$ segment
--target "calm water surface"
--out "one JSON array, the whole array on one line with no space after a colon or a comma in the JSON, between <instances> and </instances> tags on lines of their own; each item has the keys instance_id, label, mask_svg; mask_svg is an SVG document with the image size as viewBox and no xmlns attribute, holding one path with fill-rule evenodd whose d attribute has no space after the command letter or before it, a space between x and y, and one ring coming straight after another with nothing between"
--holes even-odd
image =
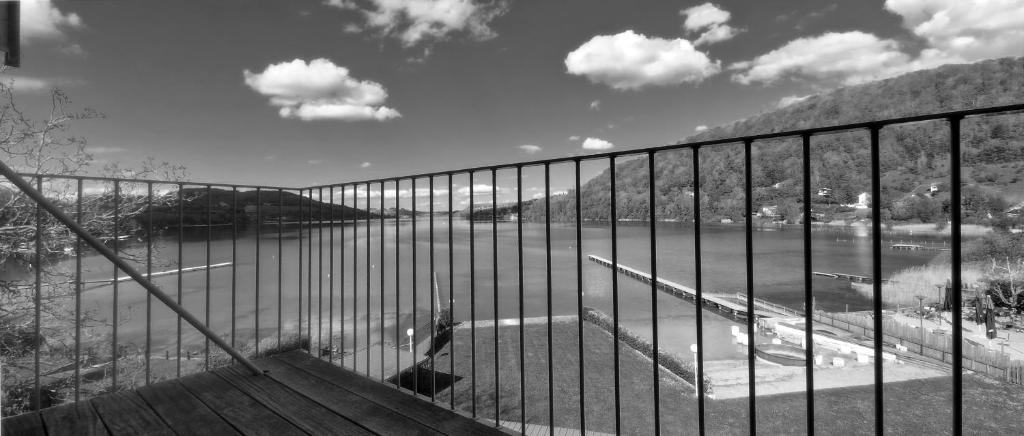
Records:
<instances>
[{"instance_id":1,"label":"calm water surface","mask_svg":"<svg viewBox=\"0 0 1024 436\"><path fill-rule=\"evenodd\" d=\"M395 248L396 221L385 219L381 246L381 221L312 229L312 233L288 227L279 235L274 227L267 227L258 238L254 229L241 234L233 246L230 232L215 231L208 247L205 230L182 235L181 254L183 267L206 265L209 246L210 263L231 262L234 249L235 266L209 270L182 274L180 284L175 274L154 280L174 297L180 288L183 305L204 320L208 309L211 328L230 338L233 318L236 341L252 341L258 313L261 338L277 338L279 322L285 337L298 331L300 312L304 324L313 316L312 337L318 337L316 319L324 323L320 334L326 338L329 323L338 336L344 321L346 349L351 349L354 330L359 336L359 348L365 347L367 312L370 320L370 342L381 341L377 323L383 310L386 343L413 325L414 306L418 332L428 331L432 296L447 308L450 293L454 300L454 315L457 321L494 319L497 298L497 318L518 318L520 286L516 222L497 224L496 275L491 223L472 223L453 220L450 252L448 221L436 217L432 257L428 219L422 218L416 222L415 281L413 274L413 224L407 220L397 223L401 244ZM804 300L802 234L799 228L754 232L754 296L799 309ZM705 292L727 293L746 292L743 225L721 225L702 228L702 279ZM812 268L816 271L871 275L870 239L849 229L816 230L812 235ZM551 227L550 310L554 316L577 314L576 226L557 224ZM524 317L547 316L549 294L545 229L542 224L524 223L522 296ZM612 270L586 260L588 253L611 259L611 228L607 225L587 225L582 230L582 284L584 305L613 313ZM696 271L693 227L666 222L657 226L657 275L688 286L695 286ZM674 297L658 294L659 337L664 347L684 354L695 341L695 306ZM651 336L651 287L624 276L618 276L618 311L623 327ZM141 345L145 341L146 295L139 286L125 281L119 285L117 304L122 322L118 330L120 343ZM618 262L646 271L651 270L650 227L623 223L618 226ZM846 282L816 277L811 285L817 306L827 310L865 310L872 302L854 292ZM711 359L735 357L739 352L729 341L729 327L736 323L715 313L703 311L706 356ZM152 340L156 350L174 345L178 319L154 299L152 306ZM110 316L114 303L112 285L87 285L82 307L101 318ZM928 263L936 251L895 251L884 249L882 255L886 275L906 267ZM178 261L178 235L172 234L155 240L154 272L175 269ZM101 280L114 275L109 263L96 255L85 256L85 280ZM185 324L182 343L190 348L203 343L200 335ZM135 241L130 249L144 253L145 245ZM73 258L56 267L73 270ZM436 273L438 289L432 292L432 271ZM279 243L284 262L279 270ZM449 253L453 261L450 275Z\"/></svg>"}]
</instances>

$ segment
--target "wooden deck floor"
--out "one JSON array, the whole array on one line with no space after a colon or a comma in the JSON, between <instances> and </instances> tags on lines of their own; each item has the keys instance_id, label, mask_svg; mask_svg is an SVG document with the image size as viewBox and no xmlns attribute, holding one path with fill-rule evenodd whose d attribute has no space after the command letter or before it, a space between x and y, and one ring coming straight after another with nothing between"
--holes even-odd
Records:
<instances>
[{"instance_id":1,"label":"wooden deck floor","mask_svg":"<svg viewBox=\"0 0 1024 436\"><path fill-rule=\"evenodd\" d=\"M114 393L89 400L5 419L2 423L4 435L171 435L178 434L226 436L231 435L432 435L445 434L502 435L507 433L317 359L300 350L257 360L256 365L269 372L263 376L254 376L241 367L230 367L154 384L134 391Z\"/></svg>"}]
</instances>

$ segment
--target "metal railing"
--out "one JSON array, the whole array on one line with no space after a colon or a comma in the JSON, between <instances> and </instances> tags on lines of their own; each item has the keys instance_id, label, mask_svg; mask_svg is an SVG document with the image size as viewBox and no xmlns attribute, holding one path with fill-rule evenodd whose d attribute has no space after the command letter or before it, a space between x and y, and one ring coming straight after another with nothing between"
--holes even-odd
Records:
<instances>
[{"instance_id":1,"label":"metal railing","mask_svg":"<svg viewBox=\"0 0 1024 436\"><path fill-rule=\"evenodd\" d=\"M490 417L497 425L517 420L524 435L527 431L527 391L526 283L530 271L524 241L524 170L543 170L543 293L546 326L547 432L556 433L554 336L552 326L555 319L552 234L552 165L572 168L573 222L569 222L575 258L575 350L578 367L578 430L588 431L587 351L584 341L584 228L581 165L594 162L607 164L611 265L620 265L616 164L635 157L646 160L649 243L652 350L650 366L653 433L661 433L663 422L661 373L672 363L660 361L658 248L662 239L658 231L655 163L659 153L689 150L692 163L694 215L694 301L701 301L708 290L702 277L700 151L717 146L742 144L744 172L744 243L745 287L748 387L747 431L757 433L755 342L756 313L753 238L753 146L760 141L793 138L801 140L803 217L811 217L811 138L816 135L850 131L869 132L871 198L881 199L879 133L888 126L929 121L946 121L949 129L952 287L961 289L960 123L968 117L1024 112L1024 104L1012 105L612 152L298 188L45 175L16 175L4 164L0 172L40 206L37 224L44 209L177 314L176 343L180 376L181 318L203 333L207 360L210 341L254 371L259 371L237 351L236 324L248 314L238 312L238 194L242 189L255 190L255 279L253 283L255 350L259 354L261 337L276 337L279 346L293 318L298 338L323 359L357 370L363 361L368 376L377 357L380 378L436 402L438 371L449 371L448 408L457 409L455 389L458 346L469 348L469 413L478 418L478 365L490 365L494 386L501 387L501 330L499 301L517 301L518 313L513 322L519 371L518 416L502 416L505 398L495 394ZM152 284L152 207L148 208L146 274L141 273L119 257L116 231L110 248L44 197L43 179L75 180L79 218L84 181L111 183L118 199L120 183L139 183L146 186L145 204L153 206L154 185L177 186L177 299ZM199 186L205 193L205 312L203 321L182 308L184 201L185 186ZM218 334L211 326L211 250L214 188L230 188L231 231L230 332ZM952 429L958 435L963 427L961 295L953 294ZM499 171L514 172L516 222L513 241L502 246L497 215ZM490 325L477 319L478 256L486 260L488 253L478 253L477 232L489 231L492 300ZM456 264L455 223L461 210L455 207L455 178L468 178L468 265ZM805 310L806 432L815 432L813 312ZM260 272L273 259L276 263L276 325L270 336L261 334L260 307L268 306ZM614 433L624 433L620 335L612 334L610 359L614 378L613 398ZM883 334L874 334L874 432L884 431L883 372ZM811 256L811 219L802 220L803 307L813 307ZM872 277L882 278L882 218L878 206L871 209ZM703 312L696 309L696 365L692 368L694 385L706 380ZM476 179L489 178L492 212L487 220L475 220ZM35 334L39 334L42 277L41 237L35 237ZM619 273L610 274L612 329L621 330ZM882 332L882 280L873 280L872 308L875 332ZM500 275L499 248L515 250L516 274ZM697 431L707 433L705 389L696 389ZM151 308L147 298L145 347L146 383L150 382ZM263 228L273 228L277 236L270 260L262 249ZM118 281L112 281L114 313L112 349L117 350ZM284 250L284 226L297 228L296 251ZM82 276L81 245L76 252L76 304L80 304ZM447 263L447 299L442 299L435 269ZM414 350L411 363L403 360L403 325L412 326L408 346ZM456 312L455 293L469 291L469 314ZM385 199L394 191L394 227L389 229L385 217ZM417 319L423 289L429 289L429 320ZM428 356L429 386L421 386L418 355ZM286 194L299 196L296 219L286 218ZM468 324L469 344L456 339L456 319ZM393 325L388 325L385 290L393 286ZM39 349L35 348L35 408L39 408ZM489 350L478 349L478 329L494 338ZM79 313L76 317L75 362L81 362ZM466 289L457 289L457 269L468 268ZM285 297L299 301L294 316L284 313ZM408 186L410 213L403 215L402 185ZM393 340L395 366L389 370L388 342ZM435 202L446 194L447 210L435 210ZM477 353L493 353L492 362L478 362ZM417 210L417 197L429 201L428 211ZM276 203L276 220L266 221L264 215ZM448 361L438 360L438 347L447 347ZM376 195L380 213L369 213ZM434 308L447 301L447 315ZM413 305L403 309L404 291ZM447 232L447 240L434 238L438 231ZM427 221L426 237L416 231ZM75 389L77 399L79 375L76 364ZM445 218L447 226L435 222L435 217ZM429 195L416 190L425 183ZM442 249L448 258L434 259ZM426 250L426 263L417 257ZM35 178L34 188L24 178ZM284 280L293 267L294 276Z\"/></svg>"},{"instance_id":2,"label":"metal railing","mask_svg":"<svg viewBox=\"0 0 1024 436\"><path fill-rule=\"evenodd\" d=\"M581 213L580 163L607 161L609 216L616 217L616 164L624 158L647 157L649 210L654 211L656 178L654 169L657 154L674 150L690 150L693 167L691 168L696 181L700 174L701 151L715 146L742 144L745 187L745 217L753 215L752 146L759 141L793 138L800 140L802 161L802 216L811 217L811 137L838 132L865 131L869 134L871 199L881 199L879 133L887 127L935 120L948 123L951 189L951 259L953 289L961 288L961 123L967 117L1018 113L1024 109L1024 104L907 117L679 144L341 183L305 188L306 195L312 197L315 190L365 191L365 203L370 204L371 184L380 188L377 191L382 209L387 185L398 191L403 181L408 181L413 188L410 192L413 213L409 220L412 227L411 239L407 240L413 248L424 242L416 240L417 215L414 211L417 203L416 181L427 182L430 187L429 238L425 248L430 258L429 267L432 272L434 267L434 187L437 181L448 181L448 210L440 212L449 220L447 247L443 247L448 253L449 283L453 282L454 249L451 222L457 218L458 210L453 207L452 192L454 178L468 178L469 210L468 261L470 313L459 315L469 323L471 369L468 370L471 384L467 411L477 417L477 367L488 362L477 362L477 329L476 286L478 284L475 234L479 223L491 232L491 266L495 297L501 292L518 292L519 417L501 417L501 395L493 397L493 414L487 418L501 424L503 418L515 420L525 424L517 426L525 435L528 426L525 412L529 399L525 396L524 322L523 169L542 168L543 178L547 332L548 428L551 434L556 434L554 397L552 377L555 363L552 358L551 166L568 165L574 170L577 316L583 318L584 278L582 240L584 221ZM517 258L518 258L518 287L498 278L498 225L494 211L489 222L471 219L476 210L474 181L479 175L491 179L491 205L497 207L497 173L500 171L515 171L514 181L510 185L516 185L516 210L521 214L517 222L516 239ZM961 295L953 295L952 428L958 435L963 427ZM804 311L806 376L806 432L813 433L815 428L814 348L812 311ZM883 402L883 334L873 335L874 433L883 434L885 404ZM653 347L658 350L657 245L659 238L655 213L648 213L651 275L652 324ZM812 219L803 220L803 307L813 307L811 261ZM578 322L576 343L578 343L579 386L574 396L579 398L579 431L587 431L583 322ZM755 346L752 339L747 341L747 356L749 406L747 423L750 434L757 433ZM614 380L614 409L605 412L615 414L615 433L623 432L621 410L622 410L619 335L612 335L613 349L609 358L613 361ZM882 219L879 206L871 209L870 237L872 242L871 277L882 278L881 253ZM701 223L700 206L694 208L693 231L697 236L694 242L694 282L698 302L706 291L701 274ZM651 362L653 413L655 435L661 432L661 423L659 370L661 362L656 351ZM745 219L745 245L746 292L751 297L755 284L751 219ZM702 310L696 310L696 380L705 380ZM874 331L882 331L882 280L873 280L872 313L874 314ZM618 274L611 275L612 314L614 329L620 329ZM705 393L699 389L697 408L698 430L703 435L707 431ZM610 219L611 264L618 265L618 219ZM491 363L496 378L501 373L498 370L498 321L493 322L494 332L489 334L495 339L495 361ZM455 339L449 340L449 372L454 375L456 366ZM746 337L755 338L756 316L747 316ZM399 247L405 238L398 233L398 224L396 219L396 248L393 250L398 264L401 264ZM693 183L693 204L701 205L701 183ZM748 314L756 314L755 298L743 298ZM454 310L453 294L457 291L450 284L448 306ZM413 377L409 387L415 393L421 390L415 385L420 377ZM413 277L412 292L416 292L416 283L424 283L424 277ZM369 297L372 291L369 283L360 291ZM494 298L493 312L497 319L499 298ZM434 332L431 331L429 349L435 350ZM384 258L384 236L380 236L381 260ZM436 363L432 354L428 364L432 374ZM451 394L449 408L456 409L455 394ZM395 197L395 207L399 209L402 201ZM395 340L398 341L401 335L396 325ZM436 399L432 389L427 396L430 400ZM366 372L370 372L370 361L367 355ZM367 239L372 238L367 219ZM377 242L367 242L367 256L370 256L369 246ZM396 283L402 279L396 267ZM343 334L341 349L346 349ZM501 387L499 379L491 384ZM354 353L359 354L359 347L353 347ZM401 293L401 286L396 286L396 293ZM417 343L416 331L411 341ZM414 256L412 267L417 268ZM392 382L401 384L398 377Z\"/></svg>"},{"instance_id":3,"label":"metal railing","mask_svg":"<svg viewBox=\"0 0 1024 436\"><path fill-rule=\"evenodd\" d=\"M67 384L73 392L53 393L57 401L82 399L82 388L92 350L103 347L94 340L87 346L83 331L87 322L83 302L86 286L108 288L111 301L109 318L99 320L109 326L110 360L103 363L102 379L109 379L109 386L97 390L115 390L183 375L182 360L193 358L183 338L182 319L202 336L202 369L209 369L211 364L211 342L226 354L227 360L219 363L239 362L255 374L263 374L239 348L236 338L236 283L238 260L235 246L238 239L239 216L236 201L240 189L255 189L257 205L261 203L261 190L277 191L278 273L283 267L281 236L284 224L283 197L288 188L214 184L155 180L45 174L19 174L0 160L0 173L22 194L35 204L33 247L28 256L34 278L29 286L8 285L11 289L32 292L32 317L33 357L28 410L37 410L50 403L42 391L52 389L42 384L41 362L48 337L42 332L43 306L64 304L62 298L73 299L73 324L56 326L74 341L73 350L66 358L72 361L73 373L64 380L55 381L56 386ZM144 338L138 338L142 349L137 356L129 355L121 329L127 320L119 319L125 308L120 296L121 282L136 282L146 292ZM205 258L198 266L186 267L183 247L186 230L183 191L192 186L205 198L204 222L193 225L205 229ZM230 188L232 205L230 216L231 240L231 261L215 264L210 261L213 220L212 193L219 188ZM211 269L230 266L231 318L230 332L216 333L211 327ZM168 243L178 248L173 270L154 273L154 243L162 232L153 226L156 199L164 199L166 212L175 216L163 218L165 227L174 229L175 236ZM183 307L183 276L205 271L203 319ZM114 266L113 276L108 279L86 280L83 259L93 251ZM133 235L121 234L127 220L136 221L138 239L145 241L144 254L137 258L126 258L123 245ZM154 332L153 297L174 313L174 328L170 331ZM66 227L73 241L55 256L44 247L48 234L61 232L43 227ZM119 380L119 365L131 356L144 360L143 380ZM173 344L164 348L168 358L173 354L173 370L164 369L161 374L154 374L151 364L156 356L154 341L161 340ZM106 216L98 228L85 228L83 202L98 198L107 202L91 212ZM73 272L60 277L44 277L52 263L67 263L67 253L74 253ZM280 300L285 287L278 281L277 346L281 344L283 330ZM59 205L49 185L69 185ZM256 339L251 345L253 354L259 354L259 314L254 313ZM49 287L72 286L71 296L54 296ZM173 286L158 286L154 282L159 275L177 279ZM85 183L103 184L103 193L86 192ZM137 207L132 216L124 216L128 201ZM156 196L153 186L163 186L169 192ZM19 376L12 373L5 384L16 383ZM258 208L256 234L263 225ZM255 294L259 308L259 282L257 278ZM257 236L257 275L259 270L259 240ZM176 289L176 297L169 294L167 288ZM84 353L83 346L90 348L89 357ZM56 223L46 222L47 213ZM133 192L123 192L129 184ZM127 276L118 276L119 269Z\"/></svg>"}]
</instances>

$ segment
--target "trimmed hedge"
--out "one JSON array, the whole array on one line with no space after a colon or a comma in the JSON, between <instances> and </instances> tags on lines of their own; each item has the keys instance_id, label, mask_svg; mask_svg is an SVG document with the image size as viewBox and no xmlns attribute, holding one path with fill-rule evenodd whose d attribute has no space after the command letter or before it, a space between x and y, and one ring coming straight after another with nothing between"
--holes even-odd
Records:
<instances>
[{"instance_id":1,"label":"trimmed hedge","mask_svg":"<svg viewBox=\"0 0 1024 436\"><path fill-rule=\"evenodd\" d=\"M659 365L688 382L695 379L695 369L693 363L688 359L660 348L657 357ZM619 325L618 332L619 340L649 358L654 360L654 352L653 345L644 338ZM605 330L614 335L614 320L602 311L588 307L583 308L583 319ZM711 380L705 375L703 381L703 388L705 395L712 396L713 390Z\"/></svg>"}]
</instances>

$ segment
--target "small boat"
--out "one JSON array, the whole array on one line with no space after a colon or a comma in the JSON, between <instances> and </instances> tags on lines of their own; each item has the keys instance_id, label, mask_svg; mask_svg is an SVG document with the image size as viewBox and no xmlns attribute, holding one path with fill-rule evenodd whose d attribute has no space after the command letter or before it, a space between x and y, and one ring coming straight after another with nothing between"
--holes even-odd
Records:
<instances>
[{"instance_id":1,"label":"small boat","mask_svg":"<svg viewBox=\"0 0 1024 436\"><path fill-rule=\"evenodd\" d=\"M805 351L799 347L781 344L760 344L755 347L755 355L763 360L785 366L804 366L806 361L805 356Z\"/></svg>"}]
</instances>

